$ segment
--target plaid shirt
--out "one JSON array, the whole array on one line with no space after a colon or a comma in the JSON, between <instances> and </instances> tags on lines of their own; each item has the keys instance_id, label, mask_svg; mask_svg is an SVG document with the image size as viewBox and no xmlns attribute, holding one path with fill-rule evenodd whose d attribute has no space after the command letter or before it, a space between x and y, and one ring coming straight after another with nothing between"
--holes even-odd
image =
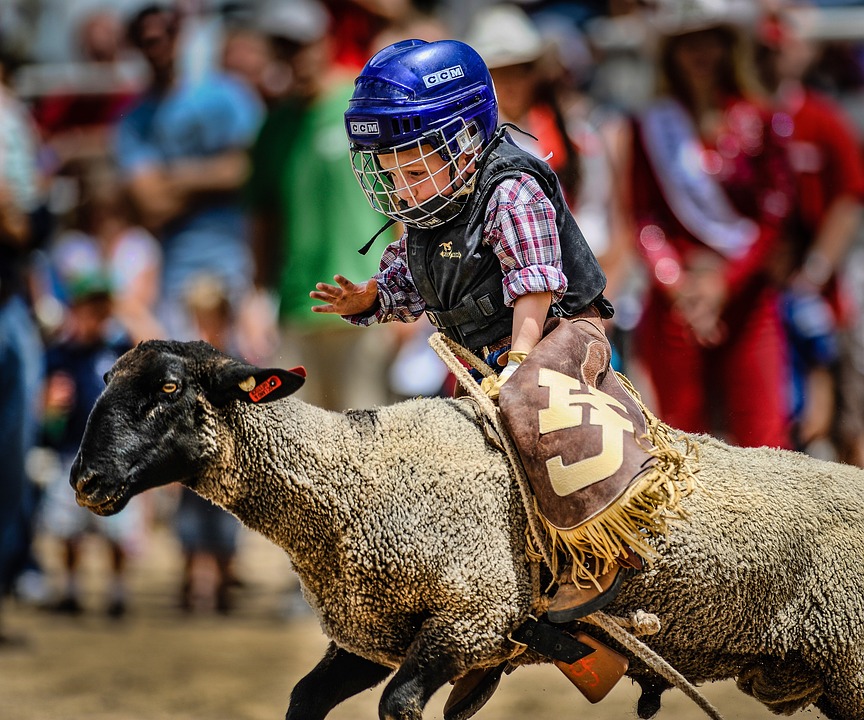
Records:
<instances>
[{"instance_id":1,"label":"plaid shirt","mask_svg":"<svg viewBox=\"0 0 864 720\"><path fill-rule=\"evenodd\" d=\"M567 280L562 271L561 250L554 207L533 177L524 173L520 177L504 180L498 185L488 203L483 242L491 246L501 263L503 292L506 305L511 306L519 296L531 293L551 292L553 304L561 299L567 288ZM383 252L378 274L372 278L378 283L378 305L366 313L344 317L350 322L361 325L392 321L412 322L424 312L426 305L413 283L406 256L406 233L390 245Z\"/></svg>"}]
</instances>

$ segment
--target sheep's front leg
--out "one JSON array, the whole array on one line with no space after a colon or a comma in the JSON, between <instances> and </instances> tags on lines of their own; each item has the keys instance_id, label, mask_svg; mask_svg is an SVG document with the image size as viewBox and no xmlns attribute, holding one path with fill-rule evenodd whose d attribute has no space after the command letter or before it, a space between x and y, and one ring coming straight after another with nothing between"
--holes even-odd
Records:
<instances>
[{"instance_id":1,"label":"sheep's front leg","mask_svg":"<svg viewBox=\"0 0 864 720\"><path fill-rule=\"evenodd\" d=\"M378 684L390 674L391 668L370 661L339 648L331 641L323 658L314 669L297 683L292 692L286 720L323 720L334 707L346 699Z\"/></svg>"},{"instance_id":2,"label":"sheep's front leg","mask_svg":"<svg viewBox=\"0 0 864 720\"><path fill-rule=\"evenodd\" d=\"M440 633L431 632L429 627L424 627L423 631L415 638L402 664L385 688L379 706L379 720L421 720L423 708L434 693L449 680L459 674L462 668L455 656L451 643L446 640L448 633Z\"/></svg>"}]
</instances>

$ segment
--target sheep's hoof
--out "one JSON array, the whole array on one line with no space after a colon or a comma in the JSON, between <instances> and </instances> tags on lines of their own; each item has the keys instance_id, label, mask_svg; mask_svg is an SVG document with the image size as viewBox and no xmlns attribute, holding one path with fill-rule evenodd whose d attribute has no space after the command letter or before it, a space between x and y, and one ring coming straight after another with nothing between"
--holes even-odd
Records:
<instances>
[{"instance_id":1,"label":"sheep's hoof","mask_svg":"<svg viewBox=\"0 0 864 720\"><path fill-rule=\"evenodd\" d=\"M444 715L444 720L466 720L476 714L488 701L492 696L497 688L502 674L507 664L506 661L493 668L482 668L470 671L456 682L445 704Z\"/></svg>"},{"instance_id":2,"label":"sheep's hoof","mask_svg":"<svg viewBox=\"0 0 864 720\"><path fill-rule=\"evenodd\" d=\"M656 715L659 711L661 707L661 694L672 686L663 679L654 679L636 678L642 691L637 704L637 713L638 717L644 720L648 720Z\"/></svg>"}]
</instances>

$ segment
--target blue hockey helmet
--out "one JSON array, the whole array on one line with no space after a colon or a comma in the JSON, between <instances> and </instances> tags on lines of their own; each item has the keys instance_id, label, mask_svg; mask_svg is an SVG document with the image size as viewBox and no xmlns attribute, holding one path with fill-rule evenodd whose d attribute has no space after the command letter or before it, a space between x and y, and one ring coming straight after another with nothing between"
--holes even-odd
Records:
<instances>
[{"instance_id":1,"label":"blue hockey helmet","mask_svg":"<svg viewBox=\"0 0 864 720\"><path fill-rule=\"evenodd\" d=\"M454 40L431 41L405 40L382 49L366 65L357 79L345 118L354 171L372 207L394 219L415 227L432 227L450 219L458 213L471 189L472 159L490 140L497 127L498 109L493 83L487 67L477 52L464 43ZM413 150L412 160L426 168L436 190L433 196L418 202L407 200L397 192L397 187L413 187L412 180L400 171L401 153ZM384 154L391 157L384 162L385 171L380 160ZM434 160L433 155L440 157L444 164Z\"/></svg>"}]
</instances>

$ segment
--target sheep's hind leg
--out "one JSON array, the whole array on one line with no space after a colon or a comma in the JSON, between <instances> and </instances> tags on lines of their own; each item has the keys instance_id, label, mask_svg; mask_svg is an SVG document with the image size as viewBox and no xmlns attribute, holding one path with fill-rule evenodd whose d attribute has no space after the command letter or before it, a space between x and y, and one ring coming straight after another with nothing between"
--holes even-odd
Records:
<instances>
[{"instance_id":1,"label":"sheep's hind leg","mask_svg":"<svg viewBox=\"0 0 864 720\"><path fill-rule=\"evenodd\" d=\"M379 720L421 720L423 709L433 694L448 681L459 673L460 667L448 643L430 641L433 634L426 631L418 635L411 646L404 661L384 690L379 706Z\"/></svg>"},{"instance_id":2,"label":"sheep's hind leg","mask_svg":"<svg viewBox=\"0 0 864 720\"><path fill-rule=\"evenodd\" d=\"M286 720L323 720L334 707L346 699L378 684L391 673L392 669L370 661L339 648L331 641L323 658L314 669L297 683L292 692Z\"/></svg>"}]
</instances>

